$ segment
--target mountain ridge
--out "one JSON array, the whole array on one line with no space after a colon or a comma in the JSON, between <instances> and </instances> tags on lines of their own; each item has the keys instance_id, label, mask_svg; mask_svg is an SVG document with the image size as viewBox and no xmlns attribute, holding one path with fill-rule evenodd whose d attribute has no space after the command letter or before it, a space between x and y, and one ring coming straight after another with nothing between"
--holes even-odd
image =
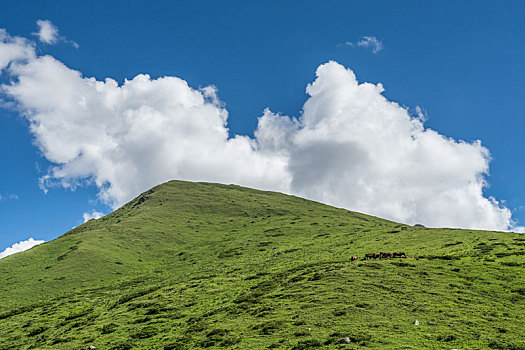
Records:
<instances>
[{"instance_id":1,"label":"mountain ridge","mask_svg":"<svg viewBox=\"0 0 525 350\"><path fill-rule=\"evenodd\" d=\"M522 271L525 264L525 238L515 233L413 227L283 194L231 185L171 181L152 188L109 215L80 225L57 239L0 260L0 344L0 348L32 348L67 349L92 345L107 349L232 347L237 348L325 348L430 347L525 348L519 329L525 308ZM401 251L415 258L363 260L364 254Z\"/></svg>"}]
</instances>

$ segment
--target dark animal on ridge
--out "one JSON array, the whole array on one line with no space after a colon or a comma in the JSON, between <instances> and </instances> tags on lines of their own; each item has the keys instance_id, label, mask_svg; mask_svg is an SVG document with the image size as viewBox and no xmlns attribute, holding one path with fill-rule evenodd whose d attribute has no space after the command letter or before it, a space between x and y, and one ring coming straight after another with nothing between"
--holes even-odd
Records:
<instances>
[{"instance_id":1,"label":"dark animal on ridge","mask_svg":"<svg viewBox=\"0 0 525 350\"><path fill-rule=\"evenodd\" d=\"M380 258L388 259L392 258L392 253L388 252L380 252Z\"/></svg>"},{"instance_id":2,"label":"dark animal on ridge","mask_svg":"<svg viewBox=\"0 0 525 350\"><path fill-rule=\"evenodd\" d=\"M387 252L380 252L379 254L373 253L369 253L364 255L364 260L371 259L376 259L380 258L381 259L402 258L411 258L413 257L409 257L404 253L406 252L393 252L395 253ZM357 256L351 256L351 261L357 260Z\"/></svg>"}]
</instances>

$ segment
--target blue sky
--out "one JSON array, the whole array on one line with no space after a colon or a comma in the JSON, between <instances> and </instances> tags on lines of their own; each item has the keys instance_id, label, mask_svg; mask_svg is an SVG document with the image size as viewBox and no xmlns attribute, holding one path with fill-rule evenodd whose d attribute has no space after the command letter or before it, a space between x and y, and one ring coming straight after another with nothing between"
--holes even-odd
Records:
<instances>
[{"instance_id":1,"label":"blue sky","mask_svg":"<svg viewBox=\"0 0 525 350\"><path fill-rule=\"evenodd\" d=\"M267 106L272 112L298 117L309 96L304 92L307 85L315 80L318 66L332 60L352 70L360 82L380 83L385 87L384 97L414 111L418 105L427 117L425 126L447 137L468 142L478 141L491 152L490 175L484 177L489 185L484 190L485 197L493 196L512 212L513 219L522 225L525 221L525 186L522 181L524 149L522 145L525 66L524 62L525 4L519 1L502 3L465 1L458 3L400 1L247 2L187 2L157 1L152 3L130 1L54 2L19 1L2 3L0 26L12 36L24 37L34 41L37 55L50 55L72 69L99 80L109 77L121 83L145 72L153 78L175 76L185 80L194 90L213 84L229 115L227 125L231 136L238 134L252 137L259 119ZM81 215L95 211L107 213L113 209L96 195L101 191L96 185L84 183L73 191L56 185L44 193L39 186L39 180L53 164L35 143L35 136L29 130L29 121L17 110L2 108L0 116L0 251L14 243L33 237L49 241L84 221ZM51 20L64 39L55 44L38 42L36 21L40 19ZM374 53L373 48L356 45L365 36L377 38L383 49ZM6 85L14 78L4 73L1 78ZM68 40L78 43L77 49ZM306 196L318 199L313 193Z\"/></svg>"}]
</instances>

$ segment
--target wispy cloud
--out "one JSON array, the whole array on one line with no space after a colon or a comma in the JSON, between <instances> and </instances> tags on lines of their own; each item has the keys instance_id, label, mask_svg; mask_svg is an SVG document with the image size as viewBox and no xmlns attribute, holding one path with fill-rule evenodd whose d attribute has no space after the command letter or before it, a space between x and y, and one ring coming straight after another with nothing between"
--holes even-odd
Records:
<instances>
[{"instance_id":1,"label":"wispy cloud","mask_svg":"<svg viewBox=\"0 0 525 350\"><path fill-rule=\"evenodd\" d=\"M346 46L355 47L355 44L353 42L347 41L343 43L339 43L337 46L337 47L341 47Z\"/></svg>"},{"instance_id":2,"label":"wispy cloud","mask_svg":"<svg viewBox=\"0 0 525 350\"><path fill-rule=\"evenodd\" d=\"M52 22L48 20L42 20L38 19L36 23L38 27L38 32L32 34L37 36L40 41L47 44L53 44L57 43L59 37L58 33L58 29L54 26Z\"/></svg>"},{"instance_id":3,"label":"wispy cloud","mask_svg":"<svg viewBox=\"0 0 525 350\"><path fill-rule=\"evenodd\" d=\"M46 44L55 44L60 41L70 44L77 49L80 46L75 42L70 40L63 36L59 35L59 31L57 27L49 20L43 20L39 19L36 23L38 27L38 31L32 34L38 37L39 41Z\"/></svg>"},{"instance_id":4,"label":"wispy cloud","mask_svg":"<svg viewBox=\"0 0 525 350\"><path fill-rule=\"evenodd\" d=\"M371 48L373 53L375 54L383 49L383 45L381 40L379 40L375 37L364 36L361 40L357 42L357 46L361 47L370 48Z\"/></svg>"},{"instance_id":5,"label":"wispy cloud","mask_svg":"<svg viewBox=\"0 0 525 350\"><path fill-rule=\"evenodd\" d=\"M14 244L10 247L6 248L4 251L0 252L0 259L1 259L13 254L27 250L37 245L41 244L45 242L44 240L36 240L32 237L28 239Z\"/></svg>"},{"instance_id":6,"label":"wispy cloud","mask_svg":"<svg viewBox=\"0 0 525 350\"><path fill-rule=\"evenodd\" d=\"M371 49L374 54L376 54L383 49L383 44L381 40L379 40L374 36L363 36L360 40L356 42L352 42L348 41L337 45L338 47L345 46L351 47L353 48L358 47L367 48Z\"/></svg>"},{"instance_id":7,"label":"wispy cloud","mask_svg":"<svg viewBox=\"0 0 525 350\"><path fill-rule=\"evenodd\" d=\"M5 200L18 200L19 198L20 197L16 194L12 194L2 195L0 193L0 201Z\"/></svg>"}]
</instances>

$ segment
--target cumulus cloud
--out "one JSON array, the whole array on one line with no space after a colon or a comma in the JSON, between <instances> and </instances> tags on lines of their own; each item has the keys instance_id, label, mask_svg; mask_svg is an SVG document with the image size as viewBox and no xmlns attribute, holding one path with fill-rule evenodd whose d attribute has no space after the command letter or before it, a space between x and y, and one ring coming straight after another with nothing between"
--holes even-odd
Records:
<instances>
[{"instance_id":1,"label":"cumulus cloud","mask_svg":"<svg viewBox=\"0 0 525 350\"><path fill-rule=\"evenodd\" d=\"M84 213L82 217L83 217L84 223L92 219L98 219L104 216L105 215L101 212L99 212L94 210L90 213L88 212Z\"/></svg>"},{"instance_id":2,"label":"cumulus cloud","mask_svg":"<svg viewBox=\"0 0 525 350\"><path fill-rule=\"evenodd\" d=\"M359 41L355 42L346 41L346 42L338 44L337 46L349 46L354 48L357 47L370 48L374 54L376 54L383 49L383 44L381 40L379 40L374 36L363 36Z\"/></svg>"},{"instance_id":3,"label":"cumulus cloud","mask_svg":"<svg viewBox=\"0 0 525 350\"><path fill-rule=\"evenodd\" d=\"M206 93L190 88L184 80L173 77L152 79L147 75L140 75L119 86L114 80L97 81L91 78L83 78L80 73L68 68L50 56L43 56L28 63L12 65L10 72L18 78L18 82L3 86L4 92L18 103L20 110L30 122L30 128L36 139L36 143L48 160L56 164L42 180L42 185L46 187L58 184L71 189L89 178L101 189L100 196L105 202L116 208L144 189L172 178L240 183L256 187L287 189L282 185L285 164L274 157L255 152L256 142L245 136L229 137L226 126L227 112L212 96L216 93L209 88Z\"/></svg>"},{"instance_id":4,"label":"cumulus cloud","mask_svg":"<svg viewBox=\"0 0 525 350\"><path fill-rule=\"evenodd\" d=\"M310 96L303 108L301 127L282 139L292 139L293 143L289 149L288 167L292 180L290 190L294 193L335 205L409 223L422 222L429 226L448 226L478 228L503 229L512 226L511 213L494 199L484 197L483 189L486 185L484 176L488 174L490 156L488 150L478 141L469 143L448 138L430 129L425 129L421 117L411 117L407 110L396 103L389 101L382 95L383 89L381 84L358 83L353 72L334 62L330 62L319 67L317 71L317 79L306 88ZM271 117L278 123L279 118Z\"/></svg>"},{"instance_id":5,"label":"cumulus cloud","mask_svg":"<svg viewBox=\"0 0 525 350\"><path fill-rule=\"evenodd\" d=\"M45 242L44 240L36 240L33 238L29 238L28 240L22 241L14 244L10 247L6 248L4 251L0 252L0 259L1 259L13 254L27 250L37 245L41 244Z\"/></svg>"},{"instance_id":6,"label":"cumulus cloud","mask_svg":"<svg viewBox=\"0 0 525 350\"><path fill-rule=\"evenodd\" d=\"M266 109L260 118L253 137L229 134L227 126L228 113L213 86L193 90L183 79L175 77L152 78L144 73L120 84L109 78L102 81L86 77L50 56L34 56L29 59L12 59L7 70L14 79L2 86L3 95L13 103L28 121L37 146L53 165L41 180L43 188L58 186L73 188L90 182L98 186L100 199L115 208L152 186L171 179L233 183L256 188L284 192L410 224L418 222L426 225L503 230L515 228L510 211L495 199L484 196L491 154L479 141L467 142L454 140L424 126L424 113L418 108L414 114L384 97L382 84L359 83L352 71L335 62L328 62L318 67L316 79L306 89L309 96L299 118L282 115Z\"/></svg>"}]
</instances>

